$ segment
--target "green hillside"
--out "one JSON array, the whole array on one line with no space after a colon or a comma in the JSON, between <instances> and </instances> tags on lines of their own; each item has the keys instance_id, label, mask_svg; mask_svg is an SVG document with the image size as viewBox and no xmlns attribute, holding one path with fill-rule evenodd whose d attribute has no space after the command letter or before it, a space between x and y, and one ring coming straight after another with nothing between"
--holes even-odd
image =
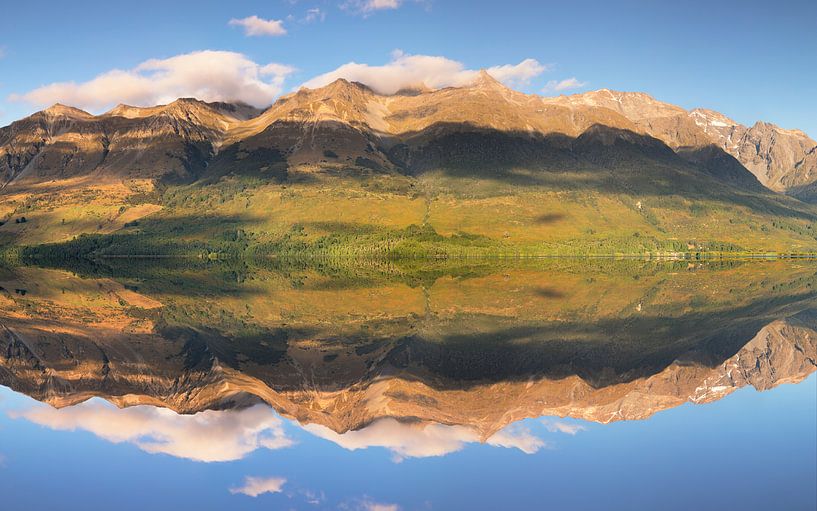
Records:
<instances>
[{"instance_id":1,"label":"green hillside","mask_svg":"<svg viewBox=\"0 0 817 511\"><path fill-rule=\"evenodd\" d=\"M645 177L637 174L607 184L582 185L588 173L537 173L521 171L494 176L466 176L440 171L408 176L357 169L340 174L330 171L293 173L284 181L232 175L188 185L166 185L150 192L137 188L117 196L97 189L65 194L54 200L31 197L11 208L0 234L6 253L26 254L28 258L85 255L180 255L213 257L256 256L413 256L626 255L727 252L734 255L766 252L782 254L817 252L817 210L785 196L731 190L712 179L689 190L689 179L669 184L652 179L635 189L634 183Z\"/></svg>"}]
</instances>

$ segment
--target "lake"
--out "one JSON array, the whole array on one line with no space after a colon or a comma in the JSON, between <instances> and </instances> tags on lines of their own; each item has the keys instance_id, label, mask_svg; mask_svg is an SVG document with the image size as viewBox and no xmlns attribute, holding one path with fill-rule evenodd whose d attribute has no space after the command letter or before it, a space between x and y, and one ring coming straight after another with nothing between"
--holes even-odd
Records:
<instances>
[{"instance_id":1,"label":"lake","mask_svg":"<svg viewBox=\"0 0 817 511\"><path fill-rule=\"evenodd\" d=\"M677 261L590 259L391 261L317 260L216 261L171 259L97 261L51 268L0 268L0 481L4 509L268 509L425 510L568 509L665 510L752 509L815 510L817 502L817 265L808 261Z\"/></svg>"}]
</instances>

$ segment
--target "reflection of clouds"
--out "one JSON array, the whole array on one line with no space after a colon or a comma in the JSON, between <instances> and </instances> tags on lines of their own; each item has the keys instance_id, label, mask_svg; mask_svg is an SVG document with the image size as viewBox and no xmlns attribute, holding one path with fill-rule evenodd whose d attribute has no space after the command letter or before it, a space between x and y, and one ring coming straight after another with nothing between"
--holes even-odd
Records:
<instances>
[{"instance_id":1,"label":"reflection of clouds","mask_svg":"<svg viewBox=\"0 0 817 511\"><path fill-rule=\"evenodd\" d=\"M388 504L375 502L367 499L362 502L360 508L363 511L397 511L401 508L396 504Z\"/></svg>"},{"instance_id":2,"label":"reflection of clouds","mask_svg":"<svg viewBox=\"0 0 817 511\"><path fill-rule=\"evenodd\" d=\"M579 424L556 420L548 419L542 419L543 424L549 432L558 432L572 435L576 435L580 431L586 430L585 426Z\"/></svg>"},{"instance_id":3,"label":"reflection of clouds","mask_svg":"<svg viewBox=\"0 0 817 511\"><path fill-rule=\"evenodd\" d=\"M383 447L394 453L396 462L404 458L441 456L460 450L468 443L480 442L479 432L470 427L454 425L407 423L390 418L383 418L362 429L339 434L324 426L315 424L305 425L304 429L317 436L333 442L348 450L364 449L370 447ZM486 443L495 446L519 449L527 453L533 453L545 446L544 442L532 435L529 430L519 427L510 427L502 430L487 439Z\"/></svg>"},{"instance_id":4,"label":"reflection of clouds","mask_svg":"<svg viewBox=\"0 0 817 511\"><path fill-rule=\"evenodd\" d=\"M402 508L398 504L384 503L375 501L370 497L365 495L361 498L353 498L345 501L338 504L337 509L348 511L398 511Z\"/></svg>"},{"instance_id":5,"label":"reflection of clouds","mask_svg":"<svg viewBox=\"0 0 817 511\"><path fill-rule=\"evenodd\" d=\"M231 494L243 494L252 497L256 497L265 493L280 493L287 479L275 477L266 478L246 476L243 486L228 489Z\"/></svg>"},{"instance_id":6,"label":"reflection of clouds","mask_svg":"<svg viewBox=\"0 0 817 511\"><path fill-rule=\"evenodd\" d=\"M285 435L281 419L268 406L258 405L241 410L216 411L210 410L191 415L180 415L170 410L151 406L137 406L121 409L101 400L94 399L78 405L61 409L38 405L30 409L11 413L12 417L21 417L56 430L85 430L114 443L129 442L149 453L163 453L182 458L207 462L236 460L259 448L276 449L292 446L292 440Z\"/></svg>"},{"instance_id":7,"label":"reflection of clouds","mask_svg":"<svg viewBox=\"0 0 817 511\"><path fill-rule=\"evenodd\" d=\"M301 493L306 501L308 503L312 505L318 505L323 503L327 499L323 491L316 492L309 490L301 490L300 494Z\"/></svg>"},{"instance_id":8,"label":"reflection of clouds","mask_svg":"<svg viewBox=\"0 0 817 511\"><path fill-rule=\"evenodd\" d=\"M546 443L531 433L529 429L519 426L512 425L501 430L487 439L486 443L495 446L509 448L516 448L527 454L532 454L544 447L546 447Z\"/></svg>"}]
</instances>

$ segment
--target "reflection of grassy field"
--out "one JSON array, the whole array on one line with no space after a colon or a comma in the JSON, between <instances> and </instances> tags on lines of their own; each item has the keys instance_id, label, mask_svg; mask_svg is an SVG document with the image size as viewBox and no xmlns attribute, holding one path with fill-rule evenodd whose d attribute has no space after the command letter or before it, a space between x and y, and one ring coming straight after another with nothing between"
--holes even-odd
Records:
<instances>
[{"instance_id":1,"label":"reflection of grassy field","mask_svg":"<svg viewBox=\"0 0 817 511\"><path fill-rule=\"evenodd\" d=\"M0 244L33 245L48 242L63 242L83 233L102 236L112 233L124 235L113 242L103 241L105 254L132 254L169 253L235 255L248 252L293 255L475 255L599 255L705 251L803 253L817 252L815 210L790 200L729 203L721 198L627 193L622 191L568 190L545 186L512 186L488 180L427 174L417 178L390 175L348 178L318 176L277 184L232 176L213 184L170 187L161 194L151 193L147 184L77 188L71 193L34 195L4 199L0 217L13 220L0 228ZM28 218L24 225L12 222L21 216Z\"/></svg>"},{"instance_id":2,"label":"reflection of grassy field","mask_svg":"<svg viewBox=\"0 0 817 511\"><path fill-rule=\"evenodd\" d=\"M293 380L299 389L306 369L311 384L335 388L339 381L356 381L375 367L404 369L430 381L523 378L544 374L557 378L576 375L599 387L655 373L682 356L695 351L697 363L716 364L733 355L770 322L814 307L817 267L785 261L742 263L688 263L675 262L547 260L519 266L512 264L471 269L438 267L437 277L411 278L412 268L388 267L379 275L370 267L357 285L351 270L338 278L308 267L268 268L248 264L238 273L231 263L203 263L197 268L171 261L169 269L143 267L128 277L77 277L64 271L29 268L0 271L0 323L39 339L55 360L61 360L60 349L77 339L102 345L113 362L135 349L160 350L165 361L206 370L209 356L230 367L269 376L274 383ZM65 366L81 378L100 368L75 367Z\"/></svg>"},{"instance_id":3,"label":"reflection of grassy field","mask_svg":"<svg viewBox=\"0 0 817 511\"><path fill-rule=\"evenodd\" d=\"M177 267L164 274L158 271L119 279L125 286L111 280L77 279L66 273L52 270L22 269L14 272L18 281L0 279L8 295L15 288L28 289L28 295L11 298L88 309L112 307L153 309L162 303L164 319L199 328L205 326L236 336L242 328L271 329L287 326L342 335L368 325L372 336L379 327L392 331L398 321L409 335L411 325L438 325L452 321L467 330L476 317L488 318L489 323L501 320L513 323L566 322L591 324L649 317L678 318L691 314L728 316L729 312L752 306L758 300L785 302L784 296L810 296L815 283L815 268L809 264L762 262L723 265L624 261L597 262L590 265L558 260L537 262L526 266L482 267L469 272L461 268L443 269L432 279L411 279L412 269L390 268L378 280L376 270L367 272L357 286L351 273L339 278L307 268L270 269L248 266L240 277L216 264L200 268Z\"/></svg>"},{"instance_id":4,"label":"reflection of grassy field","mask_svg":"<svg viewBox=\"0 0 817 511\"><path fill-rule=\"evenodd\" d=\"M0 318L0 325L6 321L24 321L34 328L40 327L49 332L83 336L88 334L87 329L97 330L99 335L109 334L148 332L152 327L152 323L144 321L140 314L133 312L154 310L162 305L158 302L128 289L120 283L107 279L80 279L68 272L30 268L17 268L13 271L0 269L0 309L4 310Z\"/></svg>"}]
</instances>

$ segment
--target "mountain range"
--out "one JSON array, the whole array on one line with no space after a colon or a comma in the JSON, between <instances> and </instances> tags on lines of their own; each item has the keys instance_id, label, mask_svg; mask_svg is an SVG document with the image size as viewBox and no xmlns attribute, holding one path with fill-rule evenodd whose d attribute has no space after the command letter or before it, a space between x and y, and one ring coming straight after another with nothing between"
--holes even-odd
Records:
<instances>
[{"instance_id":1,"label":"mountain range","mask_svg":"<svg viewBox=\"0 0 817 511\"><path fill-rule=\"evenodd\" d=\"M305 233L316 236L338 231L325 228L342 216L359 215L344 224L359 229L402 229L412 224L427 225L442 234L478 235L506 245L544 243L585 247L599 243L641 253L663 247L733 247L745 250L812 251L815 244L812 228L817 212L808 202L817 198L817 143L803 133L760 122L749 129L716 112L698 109L689 111L642 94L603 90L567 96L547 97L517 93L483 71L471 85L431 90L420 86L384 96L361 84L340 79L319 89L303 89L282 97L265 110L229 103L208 103L188 98L149 108L120 105L99 116L58 104L0 129L0 223L0 244L66 241L82 233L108 234L160 209L173 218L201 213L191 206L186 211L168 209L168 190L180 191L199 202L220 194L219 204L208 204L208 213L222 212L238 181L256 194L247 198L245 209L272 205L269 195L274 189L291 198L292 210L265 213L269 224L254 232L280 238L290 227L306 225L298 216L311 209ZM319 189L347 200L330 211L315 203ZM482 217L502 196L516 205L500 214ZM651 240L632 247L631 235Z\"/></svg>"},{"instance_id":2,"label":"mountain range","mask_svg":"<svg viewBox=\"0 0 817 511\"><path fill-rule=\"evenodd\" d=\"M304 89L283 97L264 111L241 104L207 103L186 97L164 106L143 108L120 105L97 117L75 108L58 104L0 129L0 176L4 187L19 182L32 182L91 174L102 176L155 178L170 177L191 179L200 176L209 164L219 161L219 153L227 151L233 165L243 165L248 156L263 163L285 162L290 165L359 165L415 173L450 157L429 148L458 133L480 131L506 133L525 139L546 138L556 150L583 136L607 145L617 138L648 145L650 136L686 159L699 164L717 176L749 186L754 182L744 169L770 189L808 198L817 177L817 143L801 131L784 129L762 121L748 128L717 112L703 109L688 111L643 94L602 90L568 96L542 97L512 91L483 71L471 87L404 90L389 96L377 94L363 84L339 80L321 89ZM516 159L534 158L533 154L507 155Z\"/></svg>"}]
</instances>

